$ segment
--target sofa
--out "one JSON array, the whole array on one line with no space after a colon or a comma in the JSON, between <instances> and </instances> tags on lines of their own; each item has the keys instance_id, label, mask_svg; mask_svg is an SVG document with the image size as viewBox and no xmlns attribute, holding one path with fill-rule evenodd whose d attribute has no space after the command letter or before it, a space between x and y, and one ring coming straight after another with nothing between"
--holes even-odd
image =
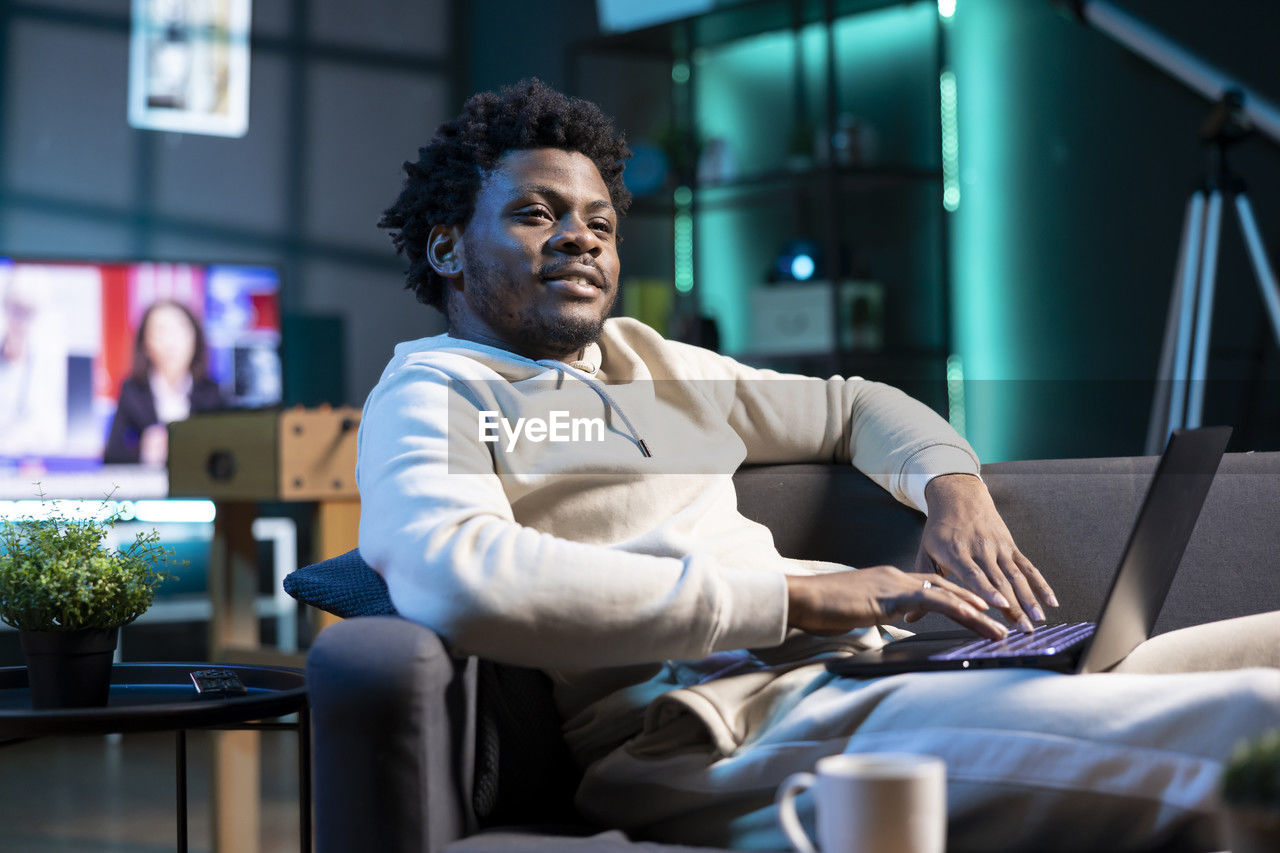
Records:
<instances>
[{"instance_id":1,"label":"sofa","mask_svg":"<svg viewBox=\"0 0 1280 853\"><path fill-rule=\"evenodd\" d=\"M426 628L396 616L379 578L354 553L298 571L286 586L300 599L349 617L319 634L307 658L307 676L312 705L316 836L320 853L357 850L422 853L673 851L691 849L631 840L616 830L588 826L573 812L572 797L578 776L561 736L547 678L538 672L453 655L441 639ZM1062 604L1058 619L1095 619L1125 539L1155 467L1154 456L1081 460L1019 461L984 465L983 476L1020 547L1051 581ZM1225 456L1155 631L1159 633L1206 621L1280 609L1280 584L1273 579L1280 543L1280 453L1238 453ZM778 465L744 468L735 475L741 511L771 528L782 554L862 566L885 563L911 570L923 520L850 467L827 465ZM932 614L912 629L946 628L950 623Z\"/></svg>"}]
</instances>

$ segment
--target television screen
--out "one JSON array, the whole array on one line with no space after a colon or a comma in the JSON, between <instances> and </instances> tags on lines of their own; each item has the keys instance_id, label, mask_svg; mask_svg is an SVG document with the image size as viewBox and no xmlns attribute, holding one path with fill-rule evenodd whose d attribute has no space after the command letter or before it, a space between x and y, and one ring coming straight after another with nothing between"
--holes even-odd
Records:
<instances>
[{"instance_id":1,"label":"television screen","mask_svg":"<svg viewBox=\"0 0 1280 853\"><path fill-rule=\"evenodd\" d=\"M0 259L0 498L27 499L38 496L129 499L163 497L167 492L167 424L201 411L277 405L281 400L279 277L275 269L261 266L143 262L133 263Z\"/></svg>"}]
</instances>

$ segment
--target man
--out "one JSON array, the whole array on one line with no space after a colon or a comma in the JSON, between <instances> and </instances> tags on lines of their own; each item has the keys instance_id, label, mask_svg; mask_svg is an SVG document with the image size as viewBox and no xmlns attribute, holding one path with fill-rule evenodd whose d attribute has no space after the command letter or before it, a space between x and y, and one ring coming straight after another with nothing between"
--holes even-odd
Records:
<instances>
[{"instance_id":1,"label":"man","mask_svg":"<svg viewBox=\"0 0 1280 853\"><path fill-rule=\"evenodd\" d=\"M915 675L856 682L826 675L821 656L879 645L891 620L936 611L989 638L1007 631L994 614L1027 629L1057 602L1048 583L1017 548L978 475L978 461L966 442L932 411L891 388L858 379L786 377L663 338L637 322L609 316L618 292L618 226L630 199L620 180L627 149L598 108L531 81L497 94L476 95L406 167L406 188L382 221L409 259L408 286L447 317L449 334L401 344L366 404L359 444L362 554L385 578L398 611L437 630L458 652L545 669L553 678L568 744L585 771L578 804L588 818L653 838L745 847L784 847L770 802L780 779L831 752L885 749L938 753L948 761L953 847L1028 845L1089 815L1108 830L1119 820L1128 834L1108 843L1207 837L1207 804L1223 755L1236 738L1262 730L1280 709L1280 674L1266 670L1170 677L1068 677L1021 671ZM928 513L915 574L883 566L858 568L781 558L767 530L738 514L730 476L741 463L789 461L852 462L901 501Z\"/></svg>"}]
</instances>

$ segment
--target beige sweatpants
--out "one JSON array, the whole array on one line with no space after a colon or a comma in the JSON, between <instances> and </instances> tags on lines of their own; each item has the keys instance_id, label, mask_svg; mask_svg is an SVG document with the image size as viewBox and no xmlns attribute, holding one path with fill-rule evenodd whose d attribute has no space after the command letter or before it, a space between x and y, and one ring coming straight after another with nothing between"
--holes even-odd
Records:
<instances>
[{"instance_id":1,"label":"beige sweatpants","mask_svg":"<svg viewBox=\"0 0 1280 853\"><path fill-rule=\"evenodd\" d=\"M1214 807L1223 762L1239 740L1280 726L1280 611L1174 631L1146 642L1109 674L1063 675L1034 670L916 673L868 680L832 677L820 663L789 671L784 677L789 689L781 701L777 690L759 691L745 680L737 697L748 704L752 695L775 694L741 742L725 745L726 716L700 697L681 698L676 690L651 708L645 732L589 767L579 793L579 806L589 819L628 830L633 837L740 849L787 849L777 825L773 796L779 784L789 773L812 768L820 757L841 752L922 752L942 756L948 765L948 850L1217 849ZM812 799L802 794L797 806L812 833ZM713 685L722 695L733 695L734 685Z\"/></svg>"}]
</instances>

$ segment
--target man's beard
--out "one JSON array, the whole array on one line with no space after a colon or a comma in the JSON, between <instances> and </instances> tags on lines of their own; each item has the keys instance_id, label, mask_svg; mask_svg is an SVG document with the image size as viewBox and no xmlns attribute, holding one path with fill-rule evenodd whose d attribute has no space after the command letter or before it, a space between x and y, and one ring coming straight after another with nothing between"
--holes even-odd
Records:
<instances>
[{"instance_id":1,"label":"man's beard","mask_svg":"<svg viewBox=\"0 0 1280 853\"><path fill-rule=\"evenodd\" d=\"M574 317L540 315L534 306L526 306L516 315L502 309L500 295L503 288L519 286L504 281L503 271L480 260L474 263L467 259L464 279L470 295L468 301L475 312L491 329L501 334L514 349L524 352L540 352L573 353L598 340L602 333L605 319L610 315L619 291L615 285L607 310L594 319ZM467 298L455 293L449 298Z\"/></svg>"}]
</instances>

